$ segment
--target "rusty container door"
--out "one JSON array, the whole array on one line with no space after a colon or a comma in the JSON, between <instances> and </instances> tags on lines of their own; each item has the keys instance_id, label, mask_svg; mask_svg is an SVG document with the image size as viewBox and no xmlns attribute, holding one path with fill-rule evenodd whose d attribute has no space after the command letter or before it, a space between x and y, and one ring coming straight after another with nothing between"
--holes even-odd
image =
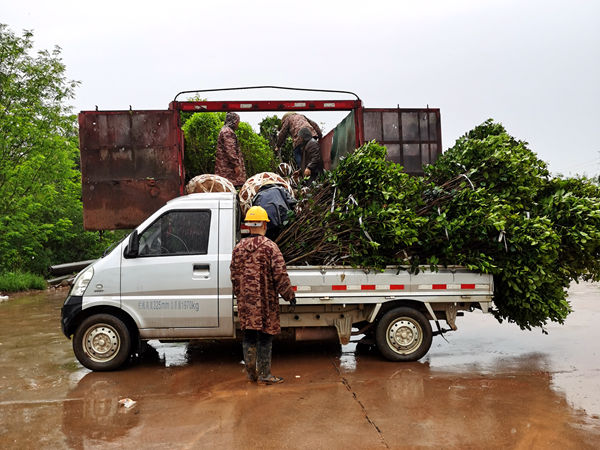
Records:
<instances>
[{"instance_id":1,"label":"rusty container door","mask_svg":"<svg viewBox=\"0 0 600 450\"><path fill-rule=\"evenodd\" d=\"M183 193L183 153L178 125L178 112L170 110L155 111L84 111L79 114L79 132L81 159L84 228L89 230L130 229L135 227L167 201Z\"/></svg>"},{"instance_id":2,"label":"rusty container door","mask_svg":"<svg viewBox=\"0 0 600 450\"><path fill-rule=\"evenodd\" d=\"M415 175L424 175L423 166L433 163L442 152L440 114L439 109L426 108L420 109L386 108L369 109L365 108L363 112L364 141L376 140L387 148L388 159L402 165L407 173Z\"/></svg>"}]
</instances>

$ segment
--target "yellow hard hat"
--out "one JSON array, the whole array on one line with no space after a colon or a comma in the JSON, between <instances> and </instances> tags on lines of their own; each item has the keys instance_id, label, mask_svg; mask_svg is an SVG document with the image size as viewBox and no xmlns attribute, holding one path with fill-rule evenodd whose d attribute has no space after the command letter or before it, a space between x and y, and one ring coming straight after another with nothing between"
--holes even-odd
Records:
<instances>
[{"instance_id":1,"label":"yellow hard hat","mask_svg":"<svg viewBox=\"0 0 600 450\"><path fill-rule=\"evenodd\" d=\"M246 222L269 222L268 214L265 209L259 206L252 206L246 214L245 219Z\"/></svg>"}]
</instances>

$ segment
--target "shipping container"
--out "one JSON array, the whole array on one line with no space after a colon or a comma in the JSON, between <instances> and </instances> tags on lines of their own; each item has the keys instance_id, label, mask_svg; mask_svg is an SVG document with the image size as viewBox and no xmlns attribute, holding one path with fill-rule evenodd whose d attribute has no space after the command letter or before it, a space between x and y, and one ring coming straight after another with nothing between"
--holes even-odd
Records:
<instances>
[{"instance_id":1,"label":"shipping container","mask_svg":"<svg viewBox=\"0 0 600 450\"><path fill-rule=\"evenodd\" d=\"M298 91L313 91L355 96L350 100L337 99L325 100L177 101L179 96L189 93L211 92L220 90L185 91L178 94L166 110L83 111L79 115L79 129L84 217L84 227L88 230L129 229L136 227L151 213L173 198L183 194L185 185L184 138L181 128L181 113L224 112L269 112L282 113L293 111L309 116L315 111L349 111L342 121L319 141L325 170L335 168L340 158L366 142L374 140L386 146L389 160L402 165L407 173L415 175L423 174L423 166L434 162L441 153L441 136L440 111L436 108L365 108L357 95L350 92L283 88Z\"/></svg>"}]
</instances>

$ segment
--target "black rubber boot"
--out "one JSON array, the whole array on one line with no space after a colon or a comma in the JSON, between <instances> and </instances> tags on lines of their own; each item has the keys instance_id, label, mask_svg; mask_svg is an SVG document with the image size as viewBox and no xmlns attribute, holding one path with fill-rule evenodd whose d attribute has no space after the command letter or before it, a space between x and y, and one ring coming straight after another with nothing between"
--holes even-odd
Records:
<instances>
[{"instance_id":1,"label":"black rubber boot","mask_svg":"<svg viewBox=\"0 0 600 450\"><path fill-rule=\"evenodd\" d=\"M252 344L248 342L244 341L242 344L243 350L243 354L247 376L248 380L253 381L257 381L258 378L257 373L257 348L256 344Z\"/></svg>"},{"instance_id":2,"label":"black rubber boot","mask_svg":"<svg viewBox=\"0 0 600 450\"><path fill-rule=\"evenodd\" d=\"M273 376L271 372L272 340L272 336L262 333L258 341L257 357L258 379L258 384L267 385L282 383L284 378Z\"/></svg>"}]
</instances>

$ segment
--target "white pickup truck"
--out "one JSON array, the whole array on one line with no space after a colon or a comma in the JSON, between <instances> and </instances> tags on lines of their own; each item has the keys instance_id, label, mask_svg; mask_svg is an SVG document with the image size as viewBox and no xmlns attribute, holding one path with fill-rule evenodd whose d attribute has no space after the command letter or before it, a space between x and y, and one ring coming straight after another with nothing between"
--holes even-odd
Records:
<instances>
[{"instance_id":1,"label":"white pickup truck","mask_svg":"<svg viewBox=\"0 0 600 450\"><path fill-rule=\"evenodd\" d=\"M238 325L236 303L232 293L229 268L233 247L240 238L240 214L236 196L230 193L202 193L179 197L170 201L147 219L109 253L79 273L62 309L62 328L65 335L73 340L74 353L82 365L93 370L114 370L124 364L132 354L138 353L142 342L153 339L166 340L222 339L235 338ZM351 335L365 335L365 339L374 341L384 357L396 361L414 361L424 356L429 350L433 335L456 329L455 320L459 311L479 309L487 313L491 306L493 291L493 276L470 272L460 267L444 269L436 272L425 270L415 275L400 267L391 267L381 272L345 267L288 266L288 272L297 297L297 305L293 307L281 300L281 327L298 340L324 339L337 336L343 345L349 342ZM439 321L445 321L449 329L442 329ZM437 329L434 333L430 321L434 321Z\"/></svg>"}]
</instances>

